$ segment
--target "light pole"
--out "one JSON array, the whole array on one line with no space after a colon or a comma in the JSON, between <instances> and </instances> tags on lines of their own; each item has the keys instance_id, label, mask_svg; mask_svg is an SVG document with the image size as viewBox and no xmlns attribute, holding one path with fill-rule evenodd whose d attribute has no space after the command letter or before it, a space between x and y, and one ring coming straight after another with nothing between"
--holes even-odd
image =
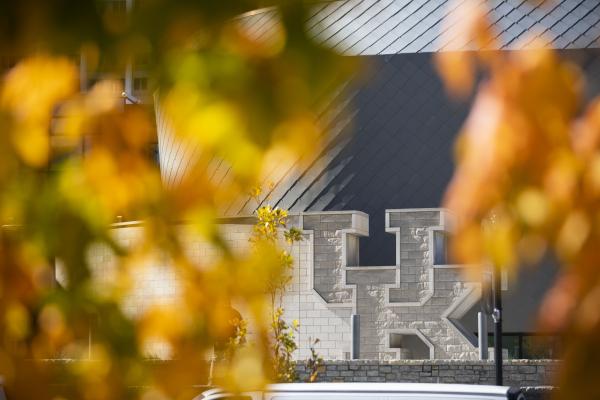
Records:
<instances>
[{"instance_id":1,"label":"light pole","mask_svg":"<svg viewBox=\"0 0 600 400\"><path fill-rule=\"evenodd\" d=\"M491 315L494 322L494 359L495 367L496 385L503 386L503 372L502 367L503 363L502 344L502 312L501 289L501 272L500 268L495 266L485 268L482 277L482 310L485 315ZM487 334L487 330L480 326L479 331L480 335ZM487 341L480 337L479 342L480 346L487 345ZM480 348L480 354L486 354L487 352ZM480 321L481 326L484 321Z\"/></svg>"},{"instance_id":2,"label":"light pole","mask_svg":"<svg viewBox=\"0 0 600 400\"><path fill-rule=\"evenodd\" d=\"M499 267L495 266L493 271L494 301L494 308L492 314L494 325L494 355L495 367L496 385L501 386L503 385L503 371L502 367L503 365L502 342L502 310L501 287L501 272Z\"/></svg>"},{"instance_id":3,"label":"light pole","mask_svg":"<svg viewBox=\"0 0 600 400\"><path fill-rule=\"evenodd\" d=\"M502 287L501 283L502 279L501 265L491 260L491 265L484 275L484 287L483 303L486 313L491 314L494 322L494 359L495 367L496 385L503 386L503 372L502 335L502 304L501 293ZM490 239L494 238L493 232L497 222L497 215L493 211L482 223L483 234Z\"/></svg>"}]
</instances>

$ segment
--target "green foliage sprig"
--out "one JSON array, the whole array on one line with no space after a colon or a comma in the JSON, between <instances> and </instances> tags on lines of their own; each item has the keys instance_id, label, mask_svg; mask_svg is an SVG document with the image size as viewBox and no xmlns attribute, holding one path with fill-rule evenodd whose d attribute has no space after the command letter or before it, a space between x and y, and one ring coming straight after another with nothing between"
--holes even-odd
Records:
<instances>
[{"instance_id":1,"label":"green foliage sprig","mask_svg":"<svg viewBox=\"0 0 600 400\"><path fill-rule=\"evenodd\" d=\"M293 354L298 348L295 336L299 327L299 323L296 319L290 324L283 318L284 310L282 306L284 292L292 280L293 256L285 249L280 251L280 269L277 273L270 276L267 285L271 301L272 319L271 323L272 339L271 350L273 361L273 374L276 382L292 382L297 380L296 363L293 358ZM274 244L281 238L281 230L283 230L283 238L289 246L302 240L302 231L295 227L287 228L288 212L277 207L266 205L259 207L256 211L257 222L254 226L251 242L257 244L263 242ZM252 196L258 201L261 193L260 189L255 189Z\"/></svg>"},{"instance_id":2,"label":"green foliage sprig","mask_svg":"<svg viewBox=\"0 0 600 400\"><path fill-rule=\"evenodd\" d=\"M309 358L306 362L307 369L309 372L307 382L316 382L320 373L321 373L324 368L324 361L322 357L318 353L315 348L320 341L317 337L316 339L309 338L311 356Z\"/></svg>"}]
</instances>

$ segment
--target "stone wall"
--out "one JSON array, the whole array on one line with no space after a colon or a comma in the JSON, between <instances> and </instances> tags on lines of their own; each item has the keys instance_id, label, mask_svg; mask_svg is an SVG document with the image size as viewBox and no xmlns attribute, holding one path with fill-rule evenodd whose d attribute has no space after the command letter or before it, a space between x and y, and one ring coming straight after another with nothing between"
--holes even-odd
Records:
<instances>
[{"instance_id":1,"label":"stone wall","mask_svg":"<svg viewBox=\"0 0 600 400\"><path fill-rule=\"evenodd\" d=\"M345 245L346 235L358 232L359 218L367 216L357 212L338 212L336 213L304 213L299 217L298 226L304 231L304 240L292 248L295 263L292 280L284 299L285 318L290 320L297 319L300 323L299 332L295 335L298 343L297 359L307 359L310 355L310 343L318 338L320 342L316 346L319 354L328 359L343 359L349 356L352 337L350 323L354 303L351 288L345 284Z\"/></svg>"},{"instance_id":2,"label":"stone wall","mask_svg":"<svg viewBox=\"0 0 600 400\"><path fill-rule=\"evenodd\" d=\"M179 290L178 278L169 259L157 251L131 268L132 284L129 293L125 296L123 308L128 315L137 316L150 306L158 304L163 305L169 305L178 296ZM117 283L117 259L113 251L107 246L91 246L88 252L88 259L90 263L95 284L98 291L107 290ZM210 243L203 240L186 225L180 225L177 230L181 238L184 249L190 260L200 267L217 262L222 255L221 251ZM225 242L232 251L242 253L248 250L249 246L248 239L252 229L251 225L233 224L220 225L220 232ZM134 250L144 238L144 225L140 223L121 223L114 225L111 231L114 240L126 249ZM59 277L60 283L65 283L63 277Z\"/></svg>"},{"instance_id":3,"label":"stone wall","mask_svg":"<svg viewBox=\"0 0 600 400\"><path fill-rule=\"evenodd\" d=\"M326 361L324 370L319 376L318 381L323 382L394 382L437 383L486 384L491 385L495 383L494 361L435 360L401 360L393 361L347 360L345 361ZM509 360L504 362L504 384L508 386L527 387L535 387L552 385L554 376L561 362L554 360ZM299 362L297 369L300 381L305 381L308 375L304 364Z\"/></svg>"},{"instance_id":4,"label":"stone wall","mask_svg":"<svg viewBox=\"0 0 600 400\"><path fill-rule=\"evenodd\" d=\"M126 273L131 283L129 290L123 297L122 309L130 318L135 318L152 306L174 306L180 291L180 282L170 260L158 251L150 254L141 261L118 272L116 254L106 245L95 245L88 249L87 254L96 290L110 292L119 284L120 274ZM217 262L223 256L222 252L210 243L202 239L186 225L182 224L176 228L189 259L199 267ZM249 238L253 226L246 224L223 224L219 227L222 238L233 252L242 253L249 249ZM111 233L115 242L126 249L134 250L144 238L144 224L135 222L113 224ZM149 356L167 359L171 357L170 349L166 344L157 341L147 344L145 351ZM57 269L57 280L63 284L67 284L65 275L59 265Z\"/></svg>"},{"instance_id":5,"label":"stone wall","mask_svg":"<svg viewBox=\"0 0 600 400\"><path fill-rule=\"evenodd\" d=\"M299 223L312 245L308 250L310 255L307 263L299 266L309 270L298 277L307 276L306 280L300 282L300 293L295 292L296 288L289 292L290 304L297 295L298 318L301 325L301 336L308 332L322 341L316 348L328 359L347 359L351 343L349 320L351 313L360 315L360 358L381 360L419 358L444 359L477 359L474 336L461 327L458 321L480 298L480 288L476 283L466 281L458 265L434 265L433 238L435 230L451 230L451 220L444 209L410 209L405 210L386 210L386 231L395 236L396 263L388 266L360 266L356 243L360 236L368 236L368 215L355 211L302 213ZM328 314L328 323L319 327L314 324L316 318L322 319L322 314ZM301 353L300 360L308 354Z\"/></svg>"},{"instance_id":6,"label":"stone wall","mask_svg":"<svg viewBox=\"0 0 600 400\"><path fill-rule=\"evenodd\" d=\"M457 320L480 299L480 289L475 283L465 281L458 266L433 264L433 238L435 230L449 230L448 214L442 209L386 210L386 231L396 238L396 263L389 266L363 266L359 264L358 239L368 235L369 216L359 211L345 211L302 213L291 216L289 223L303 230L304 240L289 249L295 260L293 279L284 298L285 319L299 319L300 329L296 336L299 347L297 358L304 359L310 355L310 342L319 339L316 349L325 359L349 359L352 340L350 321L352 313L360 315L360 358L380 360L421 358L442 359L475 359L477 355L472 336L462 328ZM153 304L170 305L178 295L179 283L169 260L157 252L132 271L134 285L124 304L125 311L131 315L137 315ZM116 258L109 248L99 246L88 251L99 290L105 290L116 282ZM204 241L185 225L180 225L180 233L185 250L198 266L209 265L221 256L211 244ZM222 235L232 249L243 252L248 249L252 220L248 218L231 218L220 226ZM115 240L125 247L134 248L143 236L143 223L124 223L114 225L113 233ZM152 349L154 355L169 354L166 349Z\"/></svg>"},{"instance_id":7,"label":"stone wall","mask_svg":"<svg viewBox=\"0 0 600 400\"><path fill-rule=\"evenodd\" d=\"M341 260L343 256L337 255L342 249L342 232L345 227L351 231L354 212L341 212L334 215L306 215L307 225L313 229L305 230L304 240L288 249L294 258L293 279L284 298L285 318L289 320L297 319L301 321L300 331L296 335L298 345L297 358L302 359L309 357L311 340L319 338L318 350L322 356L332 359L343 359L348 354L351 341L350 327L351 303L333 308L313 289L315 260L315 246L319 261L327 257ZM178 275L173 271L171 261L157 251L130 271L135 277L130 291L124 298L123 310L129 315L135 317L154 305L168 306L174 303L179 293ZM117 283L116 256L108 246L94 246L87 251L97 291L108 290ZM193 232L187 225L183 224L178 229L184 249L191 261L200 267L216 262L222 255L219 250ZM228 246L236 252L248 251L253 220L249 218L233 218L220 226L221 234ZM144 223L120 223L113 226L112 233L115 241L126 248L133 249L142 240L144 233ZM150 355L161 358L170 358L169 347L157 342L150 345L146 350ZM293 215L289 221L296 226L303 226L302 218ZM60 266L56 271L61 284L68 284ZM323 265L330 269L341 268L338 264L325 261ZM341 286L341 280L332 280L330 287ZM328 271L321 276L325 282ZM319 226L310 226L311 221Z\"/></svg>"}]
</instances>

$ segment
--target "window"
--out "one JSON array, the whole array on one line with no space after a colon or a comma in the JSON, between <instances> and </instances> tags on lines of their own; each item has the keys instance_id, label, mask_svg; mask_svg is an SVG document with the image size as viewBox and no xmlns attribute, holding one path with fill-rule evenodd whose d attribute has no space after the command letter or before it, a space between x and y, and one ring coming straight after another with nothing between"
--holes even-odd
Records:
<instances>
[{"instance_id":1,"label":"window","mask_svg":"<svg viewBox=\"0 0 600 400\"><path fill-rule=\"evenodd\" d=\"M440 230L435 230L433 232L434 250L433 248L434 261L434 265L448 265L448 252L447 248L448 236L446 231Z\"/></svg>"},{"instance_id":2,"label":"window","mask_svg":"<svg viewBox=\"0 0 600 400\"><path fill-rule=\"evenodd\" d=\"M550 335L527 333L503 333L502 338L502 342L503 348L508 349L508 359L555 359L560 357L561 342L559 337ZM494 336L490 333L488 336L488 345L493 348L494 342Z\"/></svg>"}]
</instances>

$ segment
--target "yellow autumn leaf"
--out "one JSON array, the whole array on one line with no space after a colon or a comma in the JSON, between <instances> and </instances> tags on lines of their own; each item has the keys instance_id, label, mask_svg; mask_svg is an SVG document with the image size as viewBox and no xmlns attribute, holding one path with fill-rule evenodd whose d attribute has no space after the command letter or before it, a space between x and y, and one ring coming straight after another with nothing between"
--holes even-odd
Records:
<instances>
[{"instance_id":1,"label":"yellow autumn leaf","mask_svg":"<svg viewBox=\"0 0 600 400\"><path fill-rule=\"evenodd\" d=\"M522 219L528 224L534 227L540 226L546 221L549 211L549 205L544 193L535 188L527 188L520 193L517 198L517 208Z\"/></svg>"},{"instance_id":2,"label":"yellow autumn leaf","mask_svg":"<svg viewBox=\"0 0 600 400\"><path fill-rule=\"evenodd\" d=\"M50 151L50 123L55 107L75 91L77 87L77 71L73 64L66 58L55 58L47 56L39 56L26 59L13 68L6 76L4 85L0 94L0 104L10 115L14 122L14 127L11 133L12 140L16 151L26 164L36 167L41 167L48 162Z\"/></svg>"}]
</instances>

